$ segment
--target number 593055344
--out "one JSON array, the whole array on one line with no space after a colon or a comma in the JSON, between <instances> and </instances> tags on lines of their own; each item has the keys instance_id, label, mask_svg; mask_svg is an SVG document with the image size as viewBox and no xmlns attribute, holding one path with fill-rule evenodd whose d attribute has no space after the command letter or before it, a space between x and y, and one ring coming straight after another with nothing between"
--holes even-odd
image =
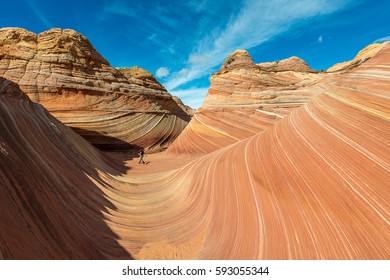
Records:
<instances>
[{"instance_id":1,"label":"number 593055344","mask_svg":"<svg viewBox=\"0 0 390 280\"><path fill-rule=\"evenodd\" d=\"M269 275L269 271L268 267L216 267L215 271L217 276L220 275Z\"/></svg>"}]
</instances>

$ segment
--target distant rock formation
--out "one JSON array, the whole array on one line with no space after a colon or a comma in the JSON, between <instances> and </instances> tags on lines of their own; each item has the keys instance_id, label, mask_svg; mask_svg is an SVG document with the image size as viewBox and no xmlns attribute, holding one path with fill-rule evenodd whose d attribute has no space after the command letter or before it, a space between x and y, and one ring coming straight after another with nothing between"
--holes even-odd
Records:
<instances>
[{"instance_id":1,"label":"distant rock formation","mask_svg":"<svg viewBox=\"0 0 390 280\"><path fill-rule=\"evenodd\" d=\"M389 93L390 83L390 43L386 43L372 58L344 72L312 73L289 71L270 73L271 89L265 89L290 98L302 98L291 93L286 84L274 82L291 77L293 86L302 85L296 91L314 91L313 97L303 105L283 115L277 109L280 104L268 99L258 99L262 106L275 106L275 112L258 109L259 103L242 104L222 102L223 94L229 92L249 99L242 90L250 71L239 77L239 68L217 75L238 79L237 87L220 89L221 95L207 108L195 114L189 126L171 147L178 150L147 155L148 165L141 165L128 153L103 153L51 115L42 105L32 102L16 83L0 76L0 259L230 259L369 260L390 259L389 223L390 219L390 129ZM225 105L217 111L217 101ZM312 74L314 82L305 84ZM211 152L200 156L209 148ZM89 97L82 93L80 99ZM260 74L268 77L263 69ZM263 92L254 93L255 98Z\"/></svg>"},{"instance_id":2,"label":"distant rock formation","mask_svg":"<svg viewBox=\"0 0 390 280\"><path fill-rule=\"evenodd\" d=\"M138 67L121 69L115 69L96 51L86 37L73 30L67 29L62 30L57 28L49 30L38 35L20 28L1 28L0 33L0 75L18 84L23 91L35 102L42 104L56 117L65 124L73 128L81 135L97 147L104 149L124 149L141 146L153 151L157 151L167 148L172 141L178 136L190 120L190 110L182 106L181 102L176 102L166 90L149 72Z\"/></svg>"},{"instance_id":3,"label":"distant rock formation","mask_svg":"<svg viewBox=\"0 0 390 280\"><path fill-rule=\"evenodd\" d=\"M255 64L247 51L243 50L238 50L229 55L219 70L211 78L211 84L203 105L196 112L190 123L183 132L168 150L169 153L206 154L224 147L263 131L272 126L291 112L309 101L314 97L324 93L325 85L331 80L341 78L337 75L346 73L363 64L383 49L386 44L374 44L366 47L351 61L337 64L326 71L319 72L311 69L306 62L297 57L293 57L275 62L266 62Z\"/></svg>"},{"instance_id":4,"label":"distant rock formation","mask_svg":"<svg viewBox=\"0 0 390 280\"><path fill-rule=\"evenodd\" d=\"M383 48L385 44L380 44L376 43L368 46L361 50L356 56L353 60L345 62L338 63L330 67L327 71L328 72L336 72L334 73L346 72L356 67L365 62L375 55L377 53Z\"/></svg>"},{"instance_id":5,"label":"distant rock formation","mask_svg":"<svg viewBox=\"0 0 390 280\"><path fill-rule=\"evenodd\" d=\"M219 72L225 72L236 68L241 69L246 69L255 67L253 60L249 54L246 50L236 50L236 51L229 55L228 55L220 69Z\"/></svg>"},{"instance_id":6,"label":"distant rock formation","mask_svg":"<svg viewBox=\"0 0 390 280\"><path fill-rule=\"evenodd\" d=\"M243 139L249 136L265 130L292 111L323 91L322 87L316 85L325 75L312 70L305 61L297 57L293 57L280 61L255 64L247 51L243 50L238 50L228 56L219 70L211 78L211 85L202 107L198 109L189 125L169 149L173 153L194 153L205 154Z\"/></svg>"},{"instance_id":7,"label":"distant rock formation","mask_svg":"<svg viewBox=\"0 0 390 280\"><path fill-rule=\"evenodd\" d=\"M302 72L315 72L308 65L305 61L297 57L294 56L287 59L282 60L274 62L266 62L258 64L256 65L261 69L266 71L275 72L289 71Z\"/></svg>"},{"instance_id":8,"label":"distant rock formation","mask_svg":"<svg viewBox=\"0 0 390 280\"><path fill-rule=\"evenodd\" d=\"M316 84L310 85L310 90L317 90L315 86L323 87L322 93L314 96L302 106L297 108L265 130L202 157L181 169L179 175L188 171L192 176L186 177L192 196L187 201L196 201L196 208L202 221L210 224L205 248L199 258L261 259L390 259L390 239L388 234L390 217L390 58L390 43L384 43L378 52L366 61L344 73L320 73ZM240 123L253 116L240 109L217 118L215 111L196 113L189 126L197 141L189 144L190 136L178 144L195 151L206 149L208 142L216 141L221 137L226 142L243 130ZM237 87L241 88L244 79L237 74L234 78L238 85L224 88L224 92L236 93ZM201 132L210 130L210 138L203 139ZM291 72L288 76L293 77L299 74ZM238 119L240 111L244 117ZM195 120L196 126L190 125ZM215 128L213 135L210 128Z\"/></svg>"},{"instance_id":9,"label":"distant rock formation","mask_svg":"<svg viewBox=\"0 0 390 280\"><path fill-rule=\"evenodd\" d=\"M184 104L180 98L176 96L172 96L172 97L178 105L188 116L193 117L194 113L195 115L195 110L191 108L191 107Z\"/></svg>"},{"instance_id":10,"label":"distant rock formation","mask_svg":"<svg viewBox=\"0 0 390 280\"><path fill-rule=\"evenodd\" d=\"M204 110L219 106L229 107L234 106L258 106L262 104L269 104L291 102L297 102L302 103L308 100L308 93L303 88L308 85L315 83L318 78L315 71L311 70L309 66L301 59L294 57L276 62L255 64L247 51L239 50L228 56L220 70L211 77L211 85L205 101L201 109Z\"/></svg>"}]
</instances>

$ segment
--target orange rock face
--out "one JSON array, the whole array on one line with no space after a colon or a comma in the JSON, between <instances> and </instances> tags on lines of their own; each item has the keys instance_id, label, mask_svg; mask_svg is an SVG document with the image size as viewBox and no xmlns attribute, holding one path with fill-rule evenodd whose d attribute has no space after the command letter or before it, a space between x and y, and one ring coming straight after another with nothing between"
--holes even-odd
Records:
<instances>
[{"instance_id":1,"label":"orange rock face","mask_svg":"<svg viewBox=\"0 0 390 280\"><path fill-rule=\"evenodd\" d=\"M345 62L337 63L339 64L334 65L327 70L329 72L337 72L339 73L348 71L358 66L368 60L377 53L384 47L384 44L379 44L375 43L368 46L359 52L353 60Z\"/></svg>"},{"instance_id":2,"label":"orange rock face","mask_svg":"<svg viewBox=\"0 0 390 280\"><path fill-rule=\"evenodd\" d=\"M201 259L390 259L390 200L389 127L390 43L357 66L338 72L316 74L300 68L271 72L255 65L250 69L237 64L214 75L208 98L200 111L196 112L188 127L166 152L146 156L147 165L139 165L133 154L102 153L50 115L41 105L31 102L16 85L3 77L0 81L0 258L11 259L74 258ZM253 82L253 71L260 71L259 90L249 99L246 81ZM274 100L300 100L298 107L286 109ZM223 89L222 77L228 85L236 77L237 86ZM273 99L260 97L265 92L276 95ZM271 85L261 86L265 78Z\"/></svg>"},{"instance_id":3,"label":"orange rock face","mask_svg":"<svg viewBox=\"0 0 390 280\"><path fill-rule=\"evenodd\" d=\"M86 259L131 258L128 252L116 243L114 232L104 223L102 211L113 204L104 198L98 186L106 185L98 174L103 171L115 175L121 172L120 166L113 164L82 138L49 114L41 105L34 103L12 82L0 77L0 210L2 214L0 220L0 259Z\"/></svg>"},{"instance_id":4,"label":"orange rock face","mask_svg":"<svg viewBox=\"0 0 390 280\"><path fill-rule=\"evenodd\" d=\"M104 149L128 149L130 144L134 146L141 146L151 150L158 151L167 147L180 133L191 119L186 109L177 103L161 84L147 71L137 67L129 69L115 69L98 53L84 36L72 30L51 29L38 35L22 29L14 28L2 28L0 32L0 75L18 84L23 91L35 102L42 104L52 114L62 122L73 128L81 135L94 145Z\"/></svg>"},{"instance_id":5,"label":"orange rock face","mask_svg":"<svg viewBox=\"0 0 390 280\"><path fill-rule=\"evenodd\" d=\"M390 83L390 43L381 45L380 52L375 52L356 67L338 74L322 73L302 89L297 88L297 92L309 90L316 91L311 100L285 117L271 124L263 132L250 134L246 122L254 123L253 115L244 114L244 109L197 112L188 127L172 146L176 152L216 151L185 167L195 176L189 178L192 193L201 193L203 204L198 200L196 204L206 212L203 222L209 222L209 231L206 240L207 247L200 253L201 258L262 259L388 259L390 255L390 240L388 232L390 217L390 193L389 136L390 107L388 90ZM215 80L214 75L209 93L217 97L206 98L205 108L211 107L208 102L238 104L228 95L234 96L244 83L242 78L234 79L230 73L229 87L220 86L221 92L213 91ZM210 143L220 138L218 147L209 148ZM285 72L280 74L292 77L298 74ZM247 131L247 135L235 138L243 131ZM257 118L258 123L264 122L264 118ZM219 96L225 94L230 101ZM230 126L221 126L230 122ZM241 120L238 113L243 113Z\"/></svg>"},{"instance_id":6,"label":"orange rock face","mask_svg":"<svg viewBox=\"0 0 390 280\"><path fill-rule=\"evenodd\" d=\"M247 51L239 50L227 57L220 70L211 77L211 85L203 105L196 113L193 119L177 140L168 150L171 153L205 154L241 140L265 130L273 125L292 111L324 91L319 82L323 80L325 75L312 70L303 60L295 57L276 62L255 64Z\"/></svg>"}]
</instances>

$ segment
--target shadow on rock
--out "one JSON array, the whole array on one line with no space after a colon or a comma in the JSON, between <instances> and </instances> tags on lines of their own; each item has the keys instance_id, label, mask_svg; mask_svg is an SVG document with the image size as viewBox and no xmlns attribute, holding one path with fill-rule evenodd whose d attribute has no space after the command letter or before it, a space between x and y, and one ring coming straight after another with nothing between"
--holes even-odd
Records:
<instances>
[{"instance_id":1,"label":"shadow on rock","mask_svg":"<svg viewBox=\"0 0 390 280\"><path fill-rule=\"evenodd\" d=\"M104 174L109 171L119 174L127 170L117 162L112 162L78 135L50 115L41 105L34 103L13 83L0 77L0 243L0 257L4 259L132 259L130 253L119 242L120 238L111 228L108 222L117 208L110 200L106 193L114 188L112 177Z\"/></svg>"}]
</instances>

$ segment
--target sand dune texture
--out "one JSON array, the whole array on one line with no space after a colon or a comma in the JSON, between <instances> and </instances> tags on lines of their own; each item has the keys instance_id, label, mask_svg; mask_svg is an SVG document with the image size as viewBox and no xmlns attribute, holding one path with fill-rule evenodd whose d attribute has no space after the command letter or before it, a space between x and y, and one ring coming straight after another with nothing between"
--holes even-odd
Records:
<instances>
[{"instance_id":1,"label":"sand dune texture","mask_svg":"<svg viewBox=\"0 0 390 280\"><path fill-rule=\"evenodd\" d=\"M9 77L0 78L0 250L0 258L9 259L303 259L390 259L390 253L390 99L390 43L384 43L364 61L353 67L339 71L316 73L297 57L281 62L253 65L247 52L239 51L231 55L236 58L228 63L230 57L212 79L209 93L201 109L197 111L187 127L166 152L146 155L147 165L141 165L131 152L124 153L100 151L55 117L40 104L33 102L35 97L25 84L19 84Z\"/></svg>"},{"instance_id":2,"label":"sand dune texture","mask_svg":"<svg viewBox=\"0 0 390 280\"><path fill-rule=\"evenodd\" d=\"M63 123L77 130L79 134L98 147L108 149L128 149L128 144L144 147L154 151L159 151L166 148L180 133L190 120L191 109L186 107L180 102L176 102L161 84L147 71L138 67L119 69L113 68L94 48L86 37L72 30L51 29L38 35L20 28L1 28L0 33L0 75L18 84L23 91L29 96L32 101L42 104L49 112Z\"/></svg>"}]
</instances>

